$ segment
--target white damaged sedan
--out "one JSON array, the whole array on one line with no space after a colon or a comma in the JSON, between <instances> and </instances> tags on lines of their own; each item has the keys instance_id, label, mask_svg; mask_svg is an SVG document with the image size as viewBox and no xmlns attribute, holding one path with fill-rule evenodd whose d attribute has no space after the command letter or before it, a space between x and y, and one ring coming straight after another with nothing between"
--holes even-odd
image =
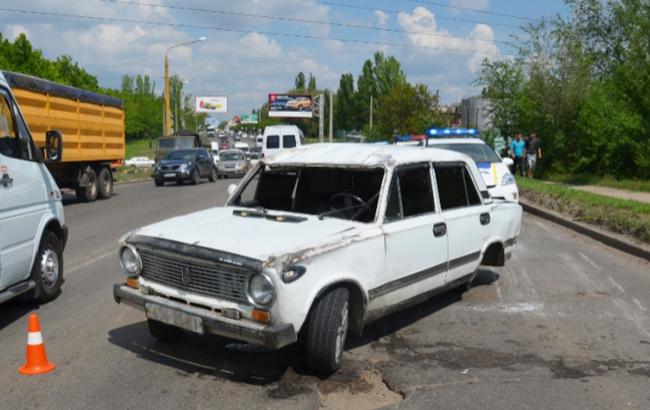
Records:
<instances>
[{"instance_id":1,"label":"white damaged sedan","mask_svg":"<svg viewBox=\"0 0 650 410\"><path fill-rule=\"evenodd\" d=\"M176 340L184 330L201 334L210 333L277 349L303 338L307 363L316 372L330 373L339 368L348 330L360 335L365 325L393 311L420 302L444 290L469 283L477 273L479 265L503 266L514 250L521 223L521 207L515 203L492 200L474 161L465 155L445 150L359 144L325 144L299 147L262 161L239 184L229 187L230 197L226 205L171 219L130 232L121 240L119 254L125 281L114 286L114 300L144 310L151 334L158 339Z\"/></svg>"}]
</instances>

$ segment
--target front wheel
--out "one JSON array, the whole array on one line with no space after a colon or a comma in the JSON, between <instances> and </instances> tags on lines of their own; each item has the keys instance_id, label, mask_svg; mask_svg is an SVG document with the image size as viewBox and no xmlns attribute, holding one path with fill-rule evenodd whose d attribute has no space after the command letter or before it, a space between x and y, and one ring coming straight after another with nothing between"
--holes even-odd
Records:
<instances>
[{"instance_id":1,"label":"front wheel","mask_svg":"<svg viewBox=\"0 0 650 410\"><path fill-rule=\"evenodd\" d=\"M41 240L38 252L35 259L31 274L31 278L35 283L35 288L28 297L38 303L46 303L54 299L60 294L63 281L63 247L58 237L53 232L45 231Z\"/></svg>"},{"instance_id":2,"label":"front wheel","mask_svg":"<svg viewBox=\"0 0 650 410\"><path fill-rule=\"evenodd\" d=\"M87 185L84 187L80 187L76 189L77 198L83 202L92 202L96 200L98 195L98 184L97 175L92 168L88 168L86 172L87 174Z\"/></svg>"},{"instance_id":3,"label":"front wheel","mask_svg":"<svg viewBox=\"0 0 650 410\"><path fill-rule=\"evenodd\" d=\"M349 304L349 291L344 288L337 288L327 293L316 302L310 315L306 338L306 355L307 365L313 370L321 373L330 374L340 368L341 356L344 349L348 330Z\"/></svg>"},{"instance_id":4,"label":"front wheel","mask_svg":"<svg viewBox=\"0 0 650 410\"><path fill-rule=\"evenodd\" d=\"M194 185L198 185L200 182L200 176L198 170L195 168L193 171L191 178L191 184Z\"/></svg>"}]
</instances>

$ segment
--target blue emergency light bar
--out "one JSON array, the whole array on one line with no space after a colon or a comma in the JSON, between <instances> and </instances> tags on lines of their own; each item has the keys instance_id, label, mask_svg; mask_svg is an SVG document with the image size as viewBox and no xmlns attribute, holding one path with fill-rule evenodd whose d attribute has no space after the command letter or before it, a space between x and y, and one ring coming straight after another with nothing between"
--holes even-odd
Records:
<instances>
[{"instance_id":1,"label":"blue emergency light bar","mask_svg":"<svg viewBox=\"0 0 650 410\"><path fill-rule=\"evenodd\" d=\"M443 138L448 137L470 137L479 136L480 134L479 130L472 128L430 128L425 133L431 137L439 137Z\"/></svg>"}]
</instances>

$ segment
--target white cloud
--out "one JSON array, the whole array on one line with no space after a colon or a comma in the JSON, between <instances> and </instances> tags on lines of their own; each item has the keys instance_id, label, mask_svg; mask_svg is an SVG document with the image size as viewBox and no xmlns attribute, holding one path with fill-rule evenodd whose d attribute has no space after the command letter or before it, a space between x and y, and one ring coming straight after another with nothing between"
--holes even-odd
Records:
<instances>
[{"instance_id":1,"label":"white cloud","mask_svg":"<svg viewBox=\"0 0 650 410\"><path fill-rule=\"evenodd\" d=\"M450 0L449 9L450 13L455 14L459 14L464 11L460 8L474 9L481 10L487 10L489 6L489 0Z\"/></svg>"},{"instance_id":2,"label":"white cloud","mask_svg":"<svg viewBox=\"0 0 650 410\"><path fill-rule=\"evenodd\" d=\"M378 21L379 26L384 27L390 18L390 15L380 10L375 10L374 13Z\"/></svg>"},{"instance_id":3,"label":"white cloud","mask_svg":"<svg viewBox=\"0 0 650 410\"><path fill-rule=\"evenodd\" d=\"M21 34L25 34L28 37L30 37L30 32L27 28L22 25L18 25L10 24L5 26L5 29L6 37L13 40Z\"/></svg>"}]
</instances>

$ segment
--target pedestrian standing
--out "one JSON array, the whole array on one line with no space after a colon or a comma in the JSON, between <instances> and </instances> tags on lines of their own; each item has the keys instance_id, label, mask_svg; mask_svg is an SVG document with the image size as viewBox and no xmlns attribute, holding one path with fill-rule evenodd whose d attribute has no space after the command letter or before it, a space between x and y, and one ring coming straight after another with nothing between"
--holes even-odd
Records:
<instances>
[{"instance_id":1,"label":"pedestrian standing","mask_svg":"<svg viewBox=\"0 0 650 410\"><path fill-rule=\"evenodd\" d=\"M513 174L517 172L518 167L521 177L525 176L524 167L524 155L525 151L526 143L522 138L522 134L518 133L515 140L511 143L511 150L514 162L513 167Z\"/></svg>"},{"instance_id":2,"label":"pedestrian standing","mask_svg":"<svg viewBox=\"0 0 650 410\"><path fill-rule=\"evenodd\" d=\"M533 176L537 161L542 158L542 153L540 145L535 133L532 133L529 138L528 142L526 146L526 154L527 166L528 170L527 175L532 178Z\"/></svg>"}]
</instances>

